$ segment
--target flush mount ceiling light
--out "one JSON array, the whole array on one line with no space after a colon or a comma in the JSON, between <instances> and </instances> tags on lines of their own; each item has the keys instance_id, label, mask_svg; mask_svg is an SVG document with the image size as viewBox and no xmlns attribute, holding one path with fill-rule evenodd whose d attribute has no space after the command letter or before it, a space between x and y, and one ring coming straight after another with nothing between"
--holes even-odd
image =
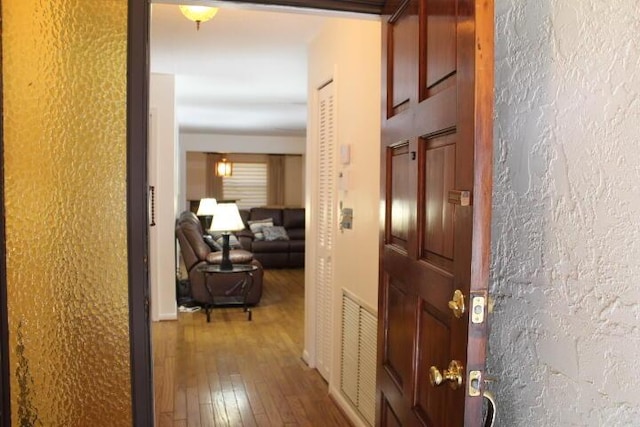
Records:
<instances>
[{"instance_id":1,"label":"flush mount ceiling light","mask_svg":"<svg viewBox=\"0 0 640 427\"><path fill-rule=\"evenodd\" d=\"M201 6L183 5L179 5L179 7L184 16L190 20L196 22L197 30L199 30L201 22L205 22L213 18L218 12L218 8L212 7Z\"/></svg>"}]
</instances>

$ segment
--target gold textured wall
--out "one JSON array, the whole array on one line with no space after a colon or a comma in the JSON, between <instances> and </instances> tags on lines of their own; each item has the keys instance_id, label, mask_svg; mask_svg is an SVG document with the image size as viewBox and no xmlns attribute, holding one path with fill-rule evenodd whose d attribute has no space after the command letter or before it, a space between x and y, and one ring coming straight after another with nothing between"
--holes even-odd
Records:
<instances>
[{"instance_id":1,"label":"gold textured wall","mask_svg":"<svg viewBox=\"0 0 640 427\"><path fill-rule=\"evenodd\" d=\"M12 425L75 426L123 426L132 424L129 338L126 221L126 80L127 0L2 0L2 23L6 236L12 414Z\"/></svg>"}]
</instances>

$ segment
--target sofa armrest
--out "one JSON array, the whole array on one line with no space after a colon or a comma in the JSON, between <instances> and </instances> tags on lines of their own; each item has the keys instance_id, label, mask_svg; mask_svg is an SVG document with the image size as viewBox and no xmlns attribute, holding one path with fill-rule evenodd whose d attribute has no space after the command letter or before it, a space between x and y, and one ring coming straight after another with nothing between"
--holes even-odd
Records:
<instances>
[{"instance_id":1,"label":"sofa armrest","mask_svg":"<svg viewBox=\"0 0 640 427\"><path fill-rule=\"evenodd\" d=\"M235 233L235 234L239 241L242 248L243 249L251 252L251 249L252 243L254 239L254 235L250 230L246 229Z\"/></svg>"},{"instance_id":2,"label":"sofa armrest","mask_svg":"<svg viewBox=\"0 0 640 427\"><path fill-rule=\"evenodd\" d=\"M238 238L243 237L247 237L252 239L254 238L254 234L248 229L244 229L234 233Z\"/></svg>"}]
</instances>

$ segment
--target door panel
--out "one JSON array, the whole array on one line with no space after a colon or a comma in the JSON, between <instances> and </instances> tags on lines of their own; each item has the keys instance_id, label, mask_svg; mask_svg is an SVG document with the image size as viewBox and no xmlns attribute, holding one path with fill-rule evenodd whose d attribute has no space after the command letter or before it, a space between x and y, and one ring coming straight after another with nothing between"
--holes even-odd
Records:
<instances>
[{"instance_id":1,"label":"door panel","mask_svg":"<svg viewBox=\"0 0 640 427\"><path fill-rule=\"evenodd\" d=\"M398 419L392 408L386 399L384 399L383 402L382 416L382 420L380 424L385 427L401 427L402 425Z\"/></svg>"},{"instance_id":2,"label":"door panel","mask_svg":"<svg viewBox=\"0 0 640 427\"><path fill-rule=\"evenodd\" d=\"M409 176L407 172L409 167L410 155L408 148L408 144L403 144L392 149L390 153L391 157L391 191L390 198L392 201L390 205L390 235L386 240L394 245L404 249L406 252L409 232L410 213L409 198L410 200L409 181Z\"/></svg>"},{"instance_id":3,"label":"door panel","mask_svg":"<svg viewBox=\"0 0 640 427\"><path fill-rule=\"evenodd\" d=\"M429 141L424 154L426 165L424 184L424 227L424 248L423 257L428 258L429 254L437 255L448 260L453 260L454 233L453 220L454 206L448 202L449 191L454 189L455 177L455 140L449 137Z\"/></svg>"},{"instance_id":4,"label":"door panel","mask_svg":"<svg viewBox=\"0 0 640 427\"><path fill-rule=\"evenodd\" d=\"M437 388L431 387L428 381L430 365L445 366L449 363L450 331L448 319L440 319L437 310L424 303L420 315L420 336L417 373L418 378L417 385L417 406L416 410L424 425L442 426L446 425L446 419L447 399L450 399L449 387L443 387ZM433 341L440 345L430 345Z\"/></svg>"},{"instance_id":5,"label":"door panel","mask_svg":"<svg viewBox=\"0 0 640 427\"><path fill-rule=\"evenodd\" d=\"M416 66L418 53L417 48L418 30L417 1L409 1L406 6L398 10L389 29L389 41L391 60L388 64L391 83L388 87L390 103L390 115L395 115L407 109L417 89L411 82L415 80Z\"/></svg>"},{"instance_id":6,"label":"door panel","mask_svg":"<svg viewBox=\"0 0 640 427\"><path fill-rule=\"evenodd\" d=\"M403 350L404 349L413 347L412 336L407 332L411 330L412 326L415 322L414 318L415 309L413 300L409 297L406 286L396 281L390 281L386 288L387 291L386 296L388 303L388 308L386 322L386 329L388 334L385 349L385 358L384 365L389 375L393 380L400 392L402 392L405 385L409 383L411 372L411 368L412 360L411 353Z\"/></svg>"},{"instance_id":7,"label":"door panel","mask_svg":"<svg viewBox=\"0 0 640 427\"><path fill-rule=\"evenodd\" d=\"M424 0L421 15L422 27L427 29L421 33L425 39L421 41L420 62L421 66L420 73L421 100L425 99L446 88L455 84L456 60L456 21L457 17L456 2L448 0Z\"/></svg>"},{"instance_id":8,"label":"door panel","mask_svg":"<svg viewBox=\"0 0 640 427\"><path fill-rule=\"evenodd\" d=\"M487 298L490 229L493 62L493 5L491 0L407 0L402 2L388 2L383 23L383 121L381 155L381 193L385 208L380 253L379 351L377 424L385 426L473 426L481 424L482 390L468 392L467 376L470 369L483 373L486 339L486 304L480 307L485 320L475 323L470 319L468 305L473 297ZM461 293L465 308L459 297L453 298L456 291Z\"/></svg>"}]
</instances>

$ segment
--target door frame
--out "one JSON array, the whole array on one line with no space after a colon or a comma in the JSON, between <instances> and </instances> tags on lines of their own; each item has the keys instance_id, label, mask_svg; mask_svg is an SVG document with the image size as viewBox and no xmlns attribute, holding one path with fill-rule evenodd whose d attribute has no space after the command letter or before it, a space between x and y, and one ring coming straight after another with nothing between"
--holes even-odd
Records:
<instances>
[{"instance_id":1,"label":"door frame","mask_svg":"<svg viewBox=\"0 0 640 427\"><path fill-rule=\"evenodd\" d=\"M143 0L128 0L127 72L127 233L129 288L130 360L131 368L132 421L134 426L153 426L153 381L149 308L148 235L148 184L147 169L149 97L149 64L150 2Z\"/></svg>"}]
</instances>

